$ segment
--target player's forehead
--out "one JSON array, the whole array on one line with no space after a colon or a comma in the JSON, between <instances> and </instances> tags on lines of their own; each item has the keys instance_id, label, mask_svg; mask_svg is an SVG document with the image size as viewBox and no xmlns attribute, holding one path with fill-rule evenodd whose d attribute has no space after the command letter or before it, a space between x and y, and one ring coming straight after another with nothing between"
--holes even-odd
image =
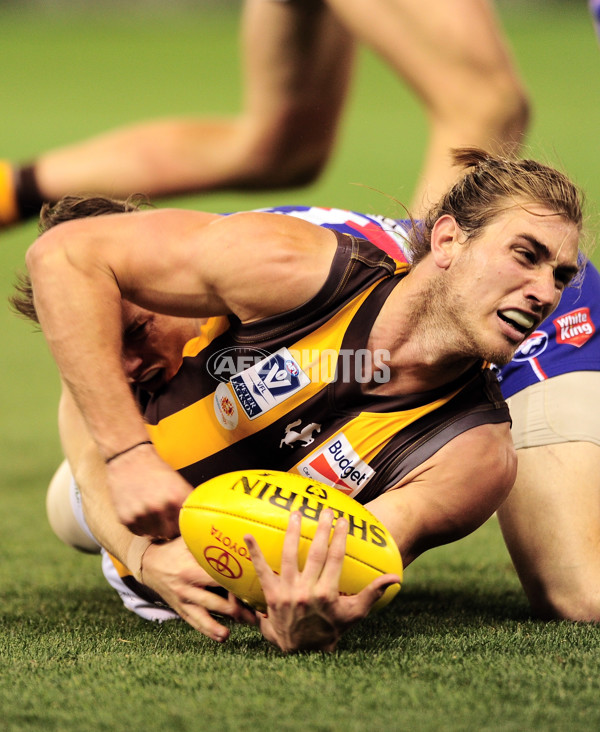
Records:
<instances>
[{"instance_id":1,"label":"player's forehead","mask_svg":"<svg viewBox=\"0 0 600 732\"><path fill-rule=\"evenodd\" d=\"M576 223L568 219L565 214L558 212L544 204L524 201L514 204L499 212L489 223L487 228L493 230L494 235L500 235L509 240L513 238L521 238L539 249L539 253L550 260L562 261L567 264L576 264L580 234L580 228Z\"/></svg>"}]
</instances>

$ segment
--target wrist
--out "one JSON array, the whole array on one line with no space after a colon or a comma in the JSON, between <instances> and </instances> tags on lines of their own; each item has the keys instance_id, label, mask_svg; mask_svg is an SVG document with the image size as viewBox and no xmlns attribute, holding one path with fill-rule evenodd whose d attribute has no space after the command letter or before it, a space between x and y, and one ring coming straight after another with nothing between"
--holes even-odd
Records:
<instances>
[{"instance_id":1,"label":"wrist","mask_svg":"<svg viewBox=\"0 0 600 732\"><path fill-rule=\"evenodd\" d=\"M143 563L145 554L149 547L153 544L153 540L147 537L133 536L128 549L125 563L128 569L136 580L143 584Z\"/></svg>"},{"instance_id":2,"label":"wrist","mask_svg":"<svg viewBox=\"0 0 600 732\"><path fill-rule=\"evenodd\" d=\"M152 441L150 439L146 439L137 442L127 447L115 452L104 458L105 465L107 465L127 454L145 445L153 445Z\"/></svg>"}]
</instances>

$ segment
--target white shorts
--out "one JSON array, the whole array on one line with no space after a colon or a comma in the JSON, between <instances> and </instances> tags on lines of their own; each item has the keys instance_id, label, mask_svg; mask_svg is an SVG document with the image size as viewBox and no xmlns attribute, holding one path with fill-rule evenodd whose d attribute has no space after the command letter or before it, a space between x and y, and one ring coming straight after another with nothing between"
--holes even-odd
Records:
<instances>
[{"instance_id":1,"label":"white shorts","mask_svg":"<svg viewBox=\"0 0 600 732\"><path fill-rule=\"evenodd\" d=\"M579 371L568 373L541 381L522 390L506 400L509 406L513 422L512 435L515 447L519 449L569 442L590 442L600 446L600 371Z\"/></svg>"},{"instance_id":2,"label":"white shorts","mask_svg":"<svg viewBox=\"0 0 600 732\"><path fill-rule=\"evenodd\" d=\"M102 553L102 571L107 581L117 592L126 608L146 620L158 622L175 619L180 619L179 615L169 608L151 602L141 597L128 587L120 575L108 552L97 542L87 524L82 508L80 492L70 470L65 460L57 471L50 484L47 502L50 523L58 537L65 543L87 553Z\"/></svg>"},{"instance_id":3,"label":"white shorts","mask_svg":"<svg viewBox=\"0 0 600 732\"><path fill-rule=\"evenodd\" d=\"M128 587L120 576L110 556L105 549L102 549L102 570L105 577L108 582L118 593L125 607L129 610L135 613L144 619L155 622L163 622L167 620L177 620L181 618L177 613L168 607L159 605L151 602L141 597Z\"/></svg>"}]
</instances>

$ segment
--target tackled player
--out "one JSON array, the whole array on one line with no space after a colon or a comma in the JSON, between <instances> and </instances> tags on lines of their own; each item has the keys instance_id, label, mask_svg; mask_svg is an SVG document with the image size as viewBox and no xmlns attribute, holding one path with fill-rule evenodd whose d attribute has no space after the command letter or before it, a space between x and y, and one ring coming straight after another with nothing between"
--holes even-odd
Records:
<instances>
[{"instance_id":1,"label":"tackled player","mask_svg":"<svg viewBox=\"0 0 600 732\"><path fill-rule=\"evenodd\" d=\"M86 518L96 539L159 595L193 626L219 641L229 633L208 611L242 617L240 607L203 590L210 583L186 555L179 538L162 545L134 536L120 521L141 535L175 537L179 507L193 484L231 469L257 467L299 472L313 465L331 441L342 437L348 454L369 470L369 482L350 489L390 530L407 565L429 547L460 538L481 524L503 502L515 478L516 460L510 437L508 412L485 361L503 364L558 304L562 291L578 270L577 255L582 216L579 193L565 176L533 161L509 161L468 149L456 157L467 172L413 232L414 266L398 265L368 243L297 219L265 213L243 213L226 217L189 211L151 211L69 221L46 231L30 249L28 260L39 318L66 385L62 422L65 450L83 492ZM326 618L332 631L321 647L333 648L341 631L366 614L385 588L377 581L356 597L333 597L331 589L298 574L279 579L271 594L268 617L259 618L264 634L286 650L314 646L306 618ZM139 365L138 377L159 388L144 405L145 425L129 387L122 363L122 324L130 331L141 306L172 316L214 318L203 335L188 345L183 364L168 384ZM292 360L290 389L266 389L265 372L303 343L320 349L387 350L390 378L383 384L310 380L311 364ZM235 347L247 352L248 347L264 347L272 355L223 384L202 368L215 349ZM281 443L286 426L299 418L322 426L309 445ZM224 418L219 407L221 393L236 408L235 424ZM95 444L83 439L83 418ZM254 387L266 398L246 400ZM105 476L117 514L104 491Z\"/></svg>"}]
</instances>

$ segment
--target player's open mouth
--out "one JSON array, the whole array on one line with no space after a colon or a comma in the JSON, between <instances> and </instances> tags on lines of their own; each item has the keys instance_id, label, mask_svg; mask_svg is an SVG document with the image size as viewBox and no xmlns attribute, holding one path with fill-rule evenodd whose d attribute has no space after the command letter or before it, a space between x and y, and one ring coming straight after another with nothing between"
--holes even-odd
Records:
<instances>
[{"instance_id":1,"label":"player's open mouth","mask_svg":"<svg viewBox=\"0 0 600 732\"><path fill-rule=\"evenodd\" d=\"M522 334L528 333L536 324L536 320L534 316L514 309L510 309L502 311L498 311L498 316L510 326Z\"/></svg>"}]
</instances>

